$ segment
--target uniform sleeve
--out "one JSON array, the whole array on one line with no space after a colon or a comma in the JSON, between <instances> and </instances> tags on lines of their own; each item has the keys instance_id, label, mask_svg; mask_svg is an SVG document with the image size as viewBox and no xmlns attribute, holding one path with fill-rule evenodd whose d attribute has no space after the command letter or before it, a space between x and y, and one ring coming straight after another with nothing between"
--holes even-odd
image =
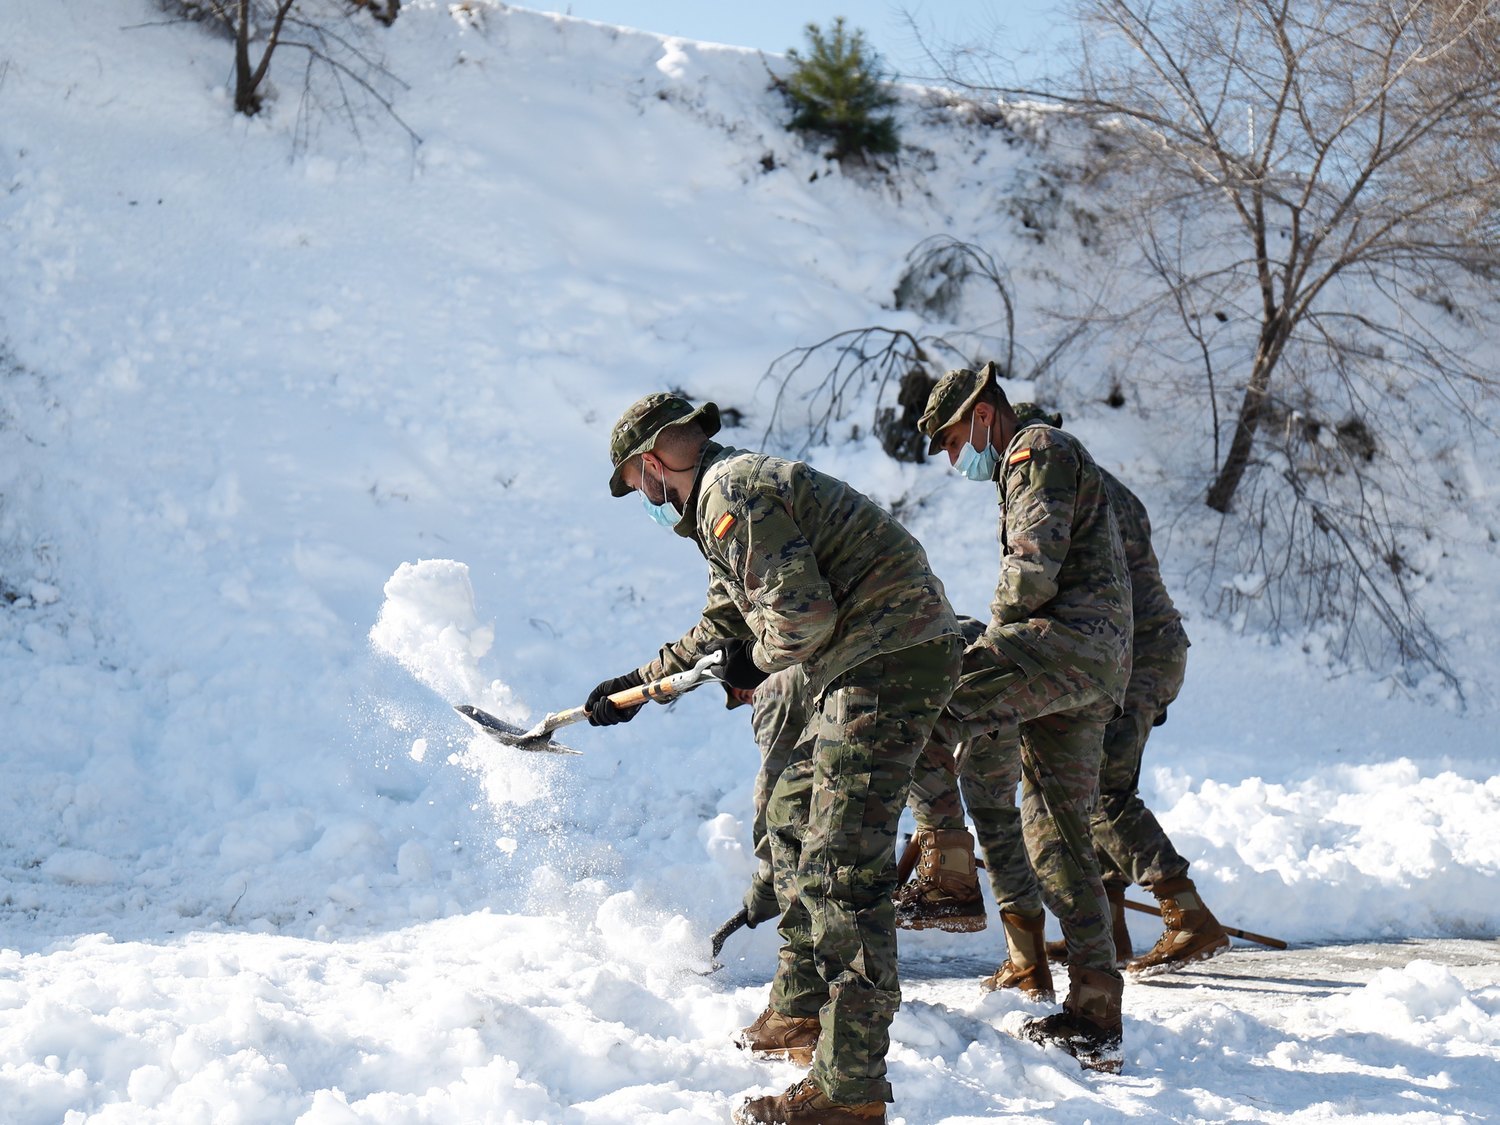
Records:
<instances>
[{"instance_id":1,"label":"uniform sleeve","mask_svg":"<svg viewBox=\"0 0 1500 1125\"><path fill-rule=\"evenodd\" d=\"M709 643L715 639L750 636L748 626L728 592L722 580L711 571L705 606L701 612L699 621L683 637L662 647L656 659L641 667L638 671L647 682L691 668L704 653Z\"/></svg>"},{"instance_id":2,"label":"uniform sleeve","mask_svg":"<svg viewBox=\"0 0 1500 1125\"><path fill-rule=\"evenodd\" d=\"M1058 592L1058 575L1069 552L1078 494L1078 461L1072 449L1063 443L1049 442L1019 449L1012 456L1025 452L1030 456L1006 465L1004 531L1005 548L988 632L1032 617Z\"/></svg>"},{"instance_id":3,"label":"uniform sleeve","mask_svg":"<svg viewBox=\"0 0 1500 1125\"><path fill-rule=\"evenodd\" d=\"M1151 530L1149 516L1141 500L1113 475L1101 470L1107 499L1115 515L1126 557L1127 564L1133 579L1157 570L1157 563L1151 543Z\"/></svg>"},{"instance_id":4,"label":"uniform sleeve","mask_svg":"<svg viewBox=\"0 0 1500 1125\"><path fill-rule=\"evenodd\" d=\"M762 670L775 671L805 662L823 648L835 631L838 610L829 583L819 569L811 545L779 497L759 493L746 499L742 516L728 530L722 545L732 574L739 578L750 604L751 629L757 640L751 657Z\"/></svg>"}]
</instances>

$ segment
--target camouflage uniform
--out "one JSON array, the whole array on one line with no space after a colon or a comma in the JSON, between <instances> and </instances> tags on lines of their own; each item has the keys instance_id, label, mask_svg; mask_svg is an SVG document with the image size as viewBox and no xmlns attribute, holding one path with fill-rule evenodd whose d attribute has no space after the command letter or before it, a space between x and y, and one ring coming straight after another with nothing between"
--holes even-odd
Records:
<instances>
[{"instance_id":1,"label":"camouflage uniform","mask_svg":"<svg viewBox=\"0 0 1500 1125\"><path fill-rule=\"evenodd\" d=\"M1153 547L1148 513L1140 500L1113 476L1104 471L1106 489L1119 523L1131 576L1134 625L1132 670L1122 711L1106 728L1100 783L1100 803L1092 822L1093 838L1107 882L1136 883L1146 888L1185 875L1189 867L1137 793L1143 752L1151 727L1163 719L1168 705L1176 698L1184 679L1189 642L1176 609L1164 585Z\"/></svg>"},{"instance_id":2,"label":"camouflage uniform","mask_svg":"<svg viewBox=\"0 0 1500 1125\"><path fill-rule=\"evenodd\" d=\"M795 887L784 871L779 882L772 864L772 845L768 835L768 806L771 794L783 771L795 764L805 770L809 744L799 742L808 719L805 685L799 666L772 674L754 693L752 727L762 757L753 793L752 841L758 864L744 901L750 926L779 914L795 895ZM955 779L952 753L931 739L914 764L907 803L922 829L966 829L964 808ZM783 835L795 834L805 822L805 809L779 808L779 828ZM964 639L972 641L983 632L984 624L971 617L958 618ZM1010 805L1016 825L1015 842L1021 864L1026 864L1012 792ZM789 784L790 791L797 792L798 784L794 778Z\"/></svg>"},{"instance_id":3,"label":"camouflage uniform","mask_svg":"<svg viewBox=\"0 0 1500 1125\"><path fill-rule=\"evenodd\" d=\"M811 1072L832 1099L845 1104L891 1099L883 1075L889 1023L900 1001L893 908L895 830L909 787L912 761L959 672L959 644L951 637L923 643L924 658L913 662L899 653L878 656L839 678L813 714L815 736L807 759L795 761L782 774L770 797L767 824L784 914L779 928L783 939L770 1006L791 1016L818 1014L823 1024Z\"/></svg>"},{"instance_id":4,"label":"camouflage uniform","mask_svg":"<svg viewBox=\"0 0 1500 1125\"><path fill-rule=\"evenodd\" d=\"M795 863L797 900L782 918L783 953L772 995L786 1015L805 1016L816 1010L822 1027L810 1076L835 1103L858 1104L892 1098L884 1067L889 1025L900 1000L892 903L895 833L915 754L926 741L957 677L961 644L951 608L921 546L894 518L848 485L804 464L708 442L702 448L695 483L675 530L695 542L709 564L708 600L696 626L637 672L647 680L687 669L716 639L752 637L751 659L764 672L800 665L806 682L811 742L807 824L784 862ZM717 408L693 410L678 397L657 393L640 400L619 420L611 437L612 491L628 491L620 472L631 457L651 447L662 427L699 417L710 435L717 430ZM801 800L785 796L792 771L782 771L768 808ZM777 823L768 809L774 849Z\"/></svg>"},{"instance_id":5,"label":"camouflage uniform","mask_svg":"<svg viewBox=\"0 0 1500 1125\"><path fill-rule=\"evenodd\" d=\"M914 763L908 802L918 828L936 831L966 829L964 806L960 798L952 752L936 741L929 741Z\"/></svg>"},{"instance_id":6,"label":"camouflage uniform","mask_svg":"<svg viewBox=\"0 0 1500 1125\"><path fill-rule=\"evenodd\" d=\"M1123 699L1130 669L1131 599L1123 548L1100 470L1077 438L1049 425L1019 426L999 459L994 476L1000 508L1001 567L988 628L965 652L963 673L936 734L947 746L970 740L961 775L985 854L1003 838L1003 826L982 819L973 802L1003 807L1015 766L1005 738L982 740L979 736L1020 728L1021 830L1043 902L1062 922L1070 964L1107 983L1115 998L1111 1019L1117 1020L1119 983L1102 881L1088 834L1096 802L1104 728ZM933 440L928 452L938 452L938 434L973 408L988 374L963 371L944 376L931 396L921 427ZM1089 998L1084 1011L1104 1001Z\"/></svg>"},{"instance_id":7,"label":"camouflage uniform","mask_svg":"<svg viewBox=\"0 0 1500 1125\"><path fill-rule=\"evenodd\" d=\"M1098 806L1089 826L1103 881L1123 886L1132 882L1146 887L1185 875L1189 867L1137 793L1144 745L1151 729L1177 695L1183 682L1188 642L1181 619L1164 586L1150 539L1150 520L1140 500L1113 475L1100 469L1119 526L1132 583L1132 668L1122 712L1105 726ZM964 798L978 829L995 900L1002 911L1032 914L1041 908L1036 879L1025 854L1015 790L1021 771L1013 734L999 733L971 742L961 783ZM924 753L914 769L911 805L919 827L952 827L957 796L951 773L934 753ZM1016 404L1020 423L1045 417L1031 404ZM961 618L968 638L973 619Z\"/></svg>"}]
</instances>

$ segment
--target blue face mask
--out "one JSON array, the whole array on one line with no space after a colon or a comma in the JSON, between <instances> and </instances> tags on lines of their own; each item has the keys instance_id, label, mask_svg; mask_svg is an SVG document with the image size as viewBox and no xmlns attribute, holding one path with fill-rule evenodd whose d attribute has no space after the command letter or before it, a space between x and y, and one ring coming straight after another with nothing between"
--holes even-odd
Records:
<instances>
[{"instance_id":1,"label":"blue face mask","mask_svg":"<svg viewBox=\"0 0 1500 1125\"><path fill-rule=\"evenodd\" d=\"M659 525L669 529L674 528L681 518L681 514L675 506L666 498L662 504L656 504L651 501L643 487L641 493L643 506L652 520ZM663 496L667 498L667 491L664 472L661 476Z\"/></svg>"},{"instance_id":2,"label":"blue face mask","mask_svg":"<svg viewBox=\"0 0 1500 1125\"><path fill-rule=\"evenodd\" d=\"M674 528L681 517L679 512L670 503L654 504L643 494L642 499L643 505L651 519L659 525L666 528Z\"/></svg>"},{"instance_id":3,"label":"blue face mask","mask_svg":"<svg viewBox=\"0 0 1500 1125\"><path fill-rule=\"evenodd\" d=\"M967 479L978 482L987 481L992 479L999 455L986 435L986 449L982 452L978 451L973 444L974 425L972 421L970 439L962 448L954 464L955 469Z\"/></svg>"}]
</instances>

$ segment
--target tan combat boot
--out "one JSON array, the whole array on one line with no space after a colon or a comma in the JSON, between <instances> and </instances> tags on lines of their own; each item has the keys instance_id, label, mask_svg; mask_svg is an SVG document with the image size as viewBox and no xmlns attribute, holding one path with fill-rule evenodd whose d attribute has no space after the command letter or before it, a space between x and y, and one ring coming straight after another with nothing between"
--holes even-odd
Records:
<instances>
[{"instance_id":1,"label":"tan combat boot","mask_svg":"<svg viewBox=\"0 0 1500 1125\"><path fill-rule=\"evenodd\" d=\"M1110 912L1116 966L1123 969L1133 956L1133 949L1126 919L1125 896L1126 887L1122 884L1106 882L1104 886ZM1066 940L1055 940L1046 942L1046 954L1049 962L1066 963L1068 958Z\"/></svg>"},{"instance_id":2,"label":"tan combat boot","mask_svg":"<svg viewBox=\"0 0 1500 1125\"><path fill-rule=\"evenodd\" d=\"M857 1104L841 1104L830 1099L810 1077L803 1079L781 1094L747 1099L733 1113L733 1121L738 1125L886 1125L885 1102L879 1101Z\"/></svg>"},{"instance_id":3,"label":"tan combat boot","mask_svg":"<svg viewBox=\"0 0 1500 1125\"><path fill-rule=\"evenodd\" d=\"M740 1031L734 1038L736 1045L763 1058L784 1059L810 1067L820 1032L819 1017L798 1017L786 1015L768 1006L754 1022Z\"/></svg>"},{"instance_id":4,"label":"tan combat boot","mask_svg":"<svg viewBox=\"0 0 1500 1125\"><path fill-rule=\"evenodd\" d=\"M1201 901L1190 878L1183 876L1154 884L1150 890L1160 900L1165 929L1151 950L1127 964L1127 970L1137 976L1156 975L1192 962L1208 959L1228 949L1231 942L1219 922Z\"/></svg>"},{"instance_id":5,"label":"tan combat boot","mask_svg":"<svg viewBox=\"0 0 1500 1125\"><path fill-rule=\"evenodd\" d=\"M918 829L913 837L920 850L914 879L893 892L897 927L916 930L935 928L951 932L974 932L987 928L986 911L976 871L973 836L965 829L939 830Z\"/></svg>"},{"instance_id":6,"label":"tan combat boot","mask_svg":"<svg viewBox=\"0 0 1500 1125\"><path fill-rule=\"evenodd\" d=\"M1045 914L1030 918L1022 915L1002 912L1001 917L1008 949L1008 959L989 977L981 981L981 987L987 991L1015 989L1031 1000L1051 1002L1055 999L1053 980L1044 952Z\"/></svg>"},{"instance_id":7,"label":"tan combat boot","mask_svg":"<svg viewBox=\"0 0 1500 1125\"><path fill-rule=\"evenodd\" d=\"M1027 1021L1020 1030L1021 1037L1043 1046L1059 1048L1076 1058L1084 1068L1114 1074L1120 1073L1123 1061L1121 1003L1124 983L1119 977L1079 966L1069 968L1070 988L1062 1012Z\"/></svg>"}]
</instances>

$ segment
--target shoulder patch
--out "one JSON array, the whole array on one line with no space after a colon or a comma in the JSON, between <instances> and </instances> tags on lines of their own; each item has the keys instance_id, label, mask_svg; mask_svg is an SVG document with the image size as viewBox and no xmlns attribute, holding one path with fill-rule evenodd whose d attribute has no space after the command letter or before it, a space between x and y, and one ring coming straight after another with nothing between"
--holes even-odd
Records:
<instances>
[{"instance_id":1,"label":"shoulder patch","mask_svg":"<svg viewBox=\"0 0 1500 1125\"><path fill-rule=\"evenodd\" d=\"M715 539L722 541L736 522L736 515L726 512L715 521L712 530Z\"/></svg>"},{"instance_id":2,"label":"shoulder patch","mask_svg":"<svg viewBox=\"0 0 1500 1125\"><path fill-rule=\"evenodd\" d=\"M1032 450L1028 448L1018 450L1010 455L1007 461L1008 466L1013 466L1030 460L1032 456Z\"/></svg>"}]
</instances>

